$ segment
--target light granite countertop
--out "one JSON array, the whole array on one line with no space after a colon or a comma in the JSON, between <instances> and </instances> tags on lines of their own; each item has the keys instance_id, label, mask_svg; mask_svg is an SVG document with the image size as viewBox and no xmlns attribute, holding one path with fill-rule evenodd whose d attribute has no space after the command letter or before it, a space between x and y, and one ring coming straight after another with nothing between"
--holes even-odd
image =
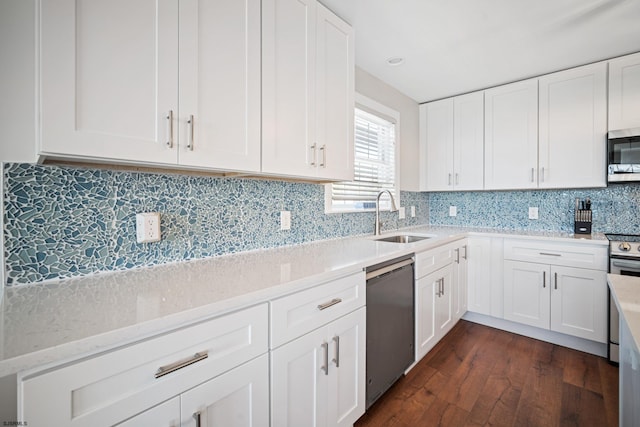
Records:
<instances>
[{"instance_id":1,"label":"light granite countertop","mask_svg":"<svg viewBox=\"0 0 640 427\"><path fill-rule=\"evenodd\" d=\"M5 288L0 319L0 377L37 367L67 362L77 358L99 353L202 320L247 307L295 292L359 271L370 265L410 253L423 251L472 234L578 242L586 244L608 245L605 235L575 236L571 233L526 231L436 226L425 226L385 233L389 235L407 233L429 235L433 238L409 244L401 244L375 241L372 236L353 237L243 253L114 273L107 273L46 283Z\"/></svg>"},{"instance_id":2,"label":"light granite countertop","mask_svg":"<svg viewBox=\"0 0 640 427\"><path fill-rule=\"evenodd\" d=\"M621 317L624 317L635 343L636 348L640 350L640 278L633 276L612 274L608 274L607 279L611 292L619 311Z\"/></svg>"}]
</instances>

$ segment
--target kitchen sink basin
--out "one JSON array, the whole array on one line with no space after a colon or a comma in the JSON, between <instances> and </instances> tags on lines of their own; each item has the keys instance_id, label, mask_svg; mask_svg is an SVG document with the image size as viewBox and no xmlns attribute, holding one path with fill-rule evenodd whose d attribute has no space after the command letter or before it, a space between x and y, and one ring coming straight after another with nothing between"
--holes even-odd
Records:
<instances>
[{"instance_id":1,"label":"kitchen sink basin","mask_svg":"<svg viewBox=\"0 0 640 427\"><path fill-rule=\"evenodd\" d=\"M382 238L374 239L380 241L398 243L411 243L431 238L426 236L403 235L396 235Z\"/></svg>"}]
</instances>

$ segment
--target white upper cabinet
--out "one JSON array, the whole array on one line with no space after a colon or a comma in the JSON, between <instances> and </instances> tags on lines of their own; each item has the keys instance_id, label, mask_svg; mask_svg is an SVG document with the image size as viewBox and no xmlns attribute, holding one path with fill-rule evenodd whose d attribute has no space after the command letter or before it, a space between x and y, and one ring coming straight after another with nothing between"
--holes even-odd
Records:
<instances>
[{"instance_id":1,"label":"white upper cabinet","mask_svg":"<svg viewBox=\"0 0 640 427\"><path fill-rule=\"evenodd\" d=\"M476 92L454 98L454 127L453 184L455 190L482 190L484 186L484 164L483 160L484 148L484 92Z\"/></svg>"},{"instance_id":2,"label":"white upper cabinet","mask_svg":"<svg viewBox=\"0 0 640 427\"><path fill-rule=\"evenodd\" d=\"M353 29L314 0L264 0L262 4L262 50L263 54L262 83L262 171L267 174L284 175L315 179L338 180L353 180L353 158L354 60Z\"/></svg>"},{"instance_id":3,"label":"white upper cabinet","mask_svg":"<svg viewBox=\"0 0 640 427\"><path fill-rule=\"evenodd\" d=\"M538 182L539 188L601 187L606 185L605 171L606 133L606 86L607 64L602 62L544 76L539 79L539 149Z\"/></svg>"},{"instance_id":4,"label":"white upper cabinet","mask_svg":"<svg viewBox=\"0 0 640 427\"><path fill-rule=\"evenodd\" d=\"M153 164L177 165L209 169L224 169L259 172L260 166L260 1L147 0L135 1L90 2L41 0L40 16L41 60L41 106L40 153L46 155Z\"/></svg>"},{"instance_id":5,"label":"white upper cabinet","mask_svg":"<svg viewBox=\"0 0 640 427\"><path fill-rule=\"evenodd\" d=\"M640 53L609 60L609 111L608 130L616 130L629 128L640 127Z\"/></svg>"},{"instance_id":6,"label":"white upper cabinet","mask_svg":"<svg viewBox=\"0 0 640 427\"><path fill-rule=\"evenodd\" d=\"M422 143L426 151L426 182L425 189L429 191L477 190L483 189L483 152L484 148L483 95L482 91L420 105Z\"/></svg>"},{"instance_id":7,"label":"white upper cabinet","mask_svg":"<svg viewBox=\"0 0 640 427\"><path fill-rule=\"evenodd\" d=\"M432 191L449 191L453 189L452 183L453 165L453 98L449 98L442 100L433 102L426 104L420 106L422 115L424 113L424 125L423 134L427 157L426 172L426 189Z\"/></svg>"},{"instance_id":8,"label":"white upper cabinet","mask_svg":"<svg viewBox=\"0 0 640 427\"><path fill-rule=\"evenodd\" d=\"M178 98L178 0L144 0L133 2L122 0L103 2L83 2L72 0L41 0L40 5L40 152L46 154L157 163L176 163L176 139L169 134L172 125L167 118L172 115L177 120Z\"/></svg>"},{"instance_id":9,"label":"white upper cabinet","mask_svg":"<svg viewBox=\"0 0 640 427\"><path fill-rule=\"evenodd\" d=\"M524 189L537 187L538 143L538 79L532 79L493 88L485 91L485 189L491 190L502 189Z\"/></svg>"},{"instance_id":10,"label":"white upper cabinet","mask_svg":"<svg viewBox=\"0 0 640 427\"><path fill-rule=\"evenodd\" d=\"M179 86L180 90L178 126L178 163L182 165L210 168L259 172L260 168L260 37L260 0L180 0L179 75Z\"/></svg>"}]
</instances>

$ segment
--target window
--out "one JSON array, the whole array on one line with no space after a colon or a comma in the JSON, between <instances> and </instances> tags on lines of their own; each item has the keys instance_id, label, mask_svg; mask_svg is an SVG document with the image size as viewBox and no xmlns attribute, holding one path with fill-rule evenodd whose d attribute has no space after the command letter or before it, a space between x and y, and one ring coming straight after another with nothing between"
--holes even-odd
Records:
<instances>
[{"instance_id":1,"label":"window","mask_svg":"<svg viewBox=\"0 0 640 427\"><path fill-rule=\"evenodd\" d=\"M327 212L353 212L371 210L375 209L376 198L378 193L383 190L389 190L394 196L396 203L400 203L397 190L396 154L397 146L397 136L396 127L399 121L399 114L374 101L362 96L357 96L355 112L354 164L355 174L353 181L328 184L325 191ZM389 196L383 196L381 200L381 209L389 209Z\"/></svg>"}]
</instances>

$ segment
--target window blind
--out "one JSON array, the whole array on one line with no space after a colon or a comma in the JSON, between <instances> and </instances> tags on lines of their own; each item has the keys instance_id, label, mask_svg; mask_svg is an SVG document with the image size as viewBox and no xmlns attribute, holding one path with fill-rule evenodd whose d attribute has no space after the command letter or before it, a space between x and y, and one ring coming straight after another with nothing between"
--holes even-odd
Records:
<instances>
[{"instance_id":1,"label":"window blind","mask_svg":"<svg viewBox=\"0 0 640 427\"><path fill-rule=\"evenodd\" d=\"M355 136L354 140L355 150L354 162L355 174L353 181L336 183L332 184L332 205L334 210L358 210L375 208L376 195L381 191L387 189L395 196L395 124L383 118L360 109L355 108ZM381 201L381 207L386 208L388 204L388 197L384 197Z\"/></svg>"}]
</instances>

